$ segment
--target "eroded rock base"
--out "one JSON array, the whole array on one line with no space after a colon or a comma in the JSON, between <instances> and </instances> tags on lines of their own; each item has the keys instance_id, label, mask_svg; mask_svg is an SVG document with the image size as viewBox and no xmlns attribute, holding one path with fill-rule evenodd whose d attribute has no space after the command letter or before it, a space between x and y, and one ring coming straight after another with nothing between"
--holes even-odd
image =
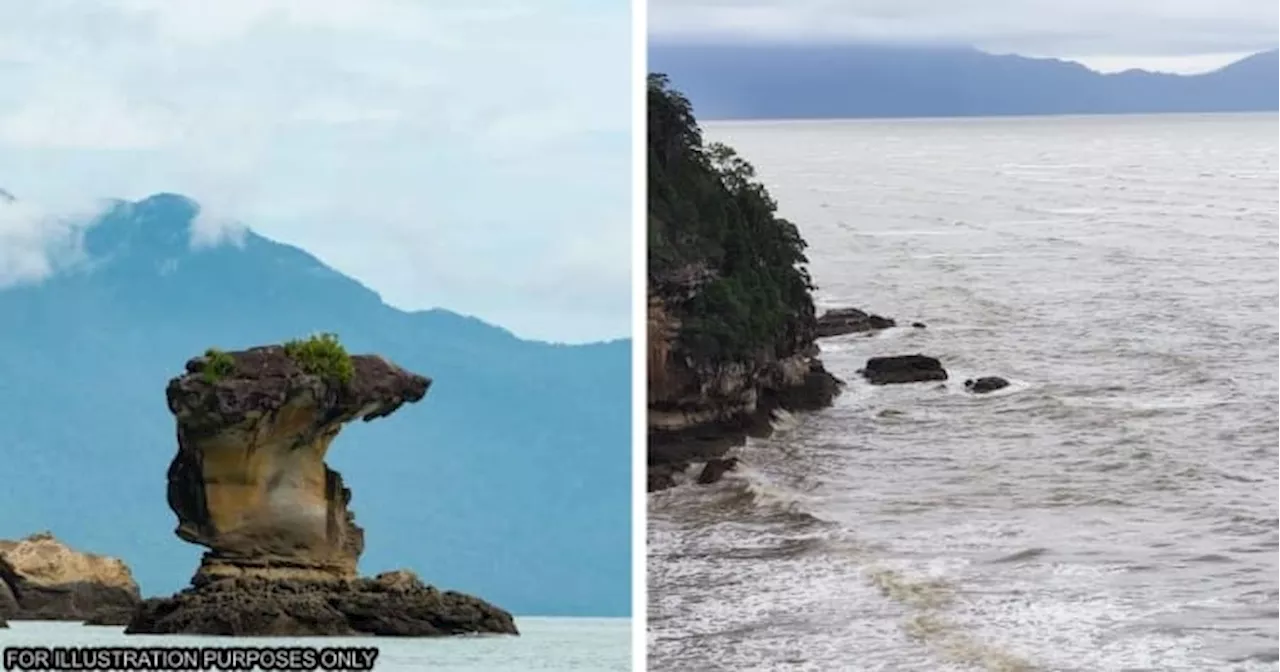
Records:
<instances>
[{"instance_id":1,"label":"eroded rock base","mask_svg":"<svg viewBox=\"0 0 1280 672\"><path fill-rule=\"evenodd\" d=\"M725 414L719 420L701 423L676 431L655 431L651 428L648 437L648 457L647 492L653 492L675 487L679 474L686 472L692 464L719 461L733 448L741 445L749 438L766 438L773 433L774 414L778 411L813 411L828 407L841 392L843 382L828 372L819 359L806 360L799 374L769 384L757 390L751 408ZM699 480L704 484L718 481L727 468L708 481Z\"/></svg>"},{"instance_id":2,"label":"eroded rock base","mask_svg":"<svg viewBox=\"0 0 1280 672\"><path fill-rule=\"evenodd\" d=\"M353 580L272 580L256 577L220 579L192 587L167 598L145 599L126 628L126 634L189 634L231 636L345 636L370 635L423 637L481 633L518 635L512 614L473 596L426 586L411 572L399 571Z\"/></svg>"}]
</instances>

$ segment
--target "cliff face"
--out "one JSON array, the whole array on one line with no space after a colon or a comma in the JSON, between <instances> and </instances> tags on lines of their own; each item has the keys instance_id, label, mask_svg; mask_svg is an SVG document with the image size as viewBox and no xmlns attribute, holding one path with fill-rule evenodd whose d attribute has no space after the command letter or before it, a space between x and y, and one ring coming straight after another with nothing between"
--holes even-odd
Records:
<instances>
[{"instance_id":1,"label":"cliff face","mask_svg":"<svg viewBox=\"0 0 1280 672\"><path fill-rule=\"evenodd\" d=\"M190 587L171 597L146 600L128 623L127 633L280 636L383 634L406 636L448 635L475 632L517 633L510 613L476 598L427 586L406 570L358 579L355 566L364 548L364 535L348 507L352 496L338 473L324 465L325 454L345 423L380 418L424 397L432 381L374 355L348 356L332 337L226 353L212 350L186 363L186 373L168 383L167 402L177 421L178 450L168 472L168 504L178 518L177 536L208 548Z\"/></svg>"},{"instance_id":2,"label":"cliff face","mask_svg":"<svg viewBox=\"0 0 1280 672\"><path fill-rule=\"evenodd\" d=\"M650 490L665 487L692 462L717 457L748 433L767 433L774 409L803 410L827 406L838 392L840 383L823 369L814 344L817 328L802 240L793 224L776 216L776 205L755 178L752 166L722 145L705 145L687 99L670 89L662 76L652 76L648 87L649 151L648 385Z\"/></svg>"},{"instance_id":3,"label":"cliff face","mask_svg":"<svg viewBox=\"0 0 1280 672\"><path fill-rule=\"evenodd\" d=\"M252 574L301 578L354 576L357 561L364 548L363 532L348 509L351 495L338 473L325 466L324 455L344 424L360 417L366 421L390 414L404 404L423 399L431 381L375 356L352 356L353 374L348 384L338 384L306 371L279 345L220 355L225 363L217 375L212 374L213 357L205 356L188 361L186 374L171 381L167 390L168 406L177 419L178 450L168 472L168 501L179 522L176 532L184 540L210 548L198 573L206 578Z\"/></svg>"},{"instance_id":4,"label":"cliff face","mask_svg":"<svg viewBox=\"0 0 1280 672\"><path fill-rule=\"evenodd\" d=\"M138 587L128 567L119 559L79 552L70 548L46 531L17 541L0 540L0 620L60 620L123 623L141 600Z\"/></svg>"}]
</instances>

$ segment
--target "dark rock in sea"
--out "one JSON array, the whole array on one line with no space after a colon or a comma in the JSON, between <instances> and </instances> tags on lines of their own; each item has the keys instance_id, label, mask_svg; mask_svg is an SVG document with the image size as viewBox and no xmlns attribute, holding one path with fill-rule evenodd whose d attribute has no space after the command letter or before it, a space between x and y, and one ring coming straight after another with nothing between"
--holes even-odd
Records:
<instances>
[{"instance_id":1,"label":"dark rock in sea","mask_svg":"<svg viewBox=\"0 0 1280 672\"><path fill-rule=\"evenodd\" d=\"M812 359L805 363L803 371L791 377L789 384L778 385L765 389L761 395L760 410L768 412L766 418L771 423L774 409L782 409L790 411L807 411L818 410L830 406L843 389L844 382L828 372L820 360Z\"/></svg>"},{"instance_id":2,"label":"dark rock in sea","mask_svg":"<svg viewBox=\"0 0 1280 672\"><path fill-rule=\"evenodd\" d=\"M861 373L871 384L880 385L922 382L948 379L948 375L938 359L918 354L901 356L879 357L869 359Z\"/></svg>"},{"instance_id":3,"label":"dark rock in sea","mask_svg":"<svg viewBox=\"0 0 1280 672\"><path fill-rule=\"evenodd\" d=\"M1005 379L993 376L988 376L975 379L969 379L964 382L965 389L971 392L980 394L995 391L1007 387L1010 383Z\"/></svg>"},{"instance_id":4,"label":"dark rock in sea","mask_svg":"<svg viewBox=\"0 0 1280 672\"><path fill-rule=\"evenodd\" d=\"M323 462L331 443L347 422L381 418L423 398L432 382L375 355L347 356L335 342L315 343L311 358L301 349L271 346L230 353L211 352L187 363L187 373L170 381L167 390L169 407L177 421L178 450L168 471L168 502L178 519L177 536L207 548L191 587L171 597L149 599L132 614L127 633L275 636L372 634L426 636L481 632L517 634L510 614L477 598L427 587L409 572L395 572L368 579L357 578L356 567L364 548L364 534L348 506L353 496L338 474Z\"/></svg>"},{"instance_id":5,"label":"dark rock in sea","mask_svg":"<svg viewBox=\"0 0 1280 672\"><path fill-rule=\"evenodd\" d=\"M650 465L647 470L647 492L655 492L676 486L676 475L684 472L688 467L688 462L678 462L674 463L663 463Z\"/></svg>"},{"instance_id":6,"label":"dark rock in sea","mask_svg":"<svg viewBox=\"0 0 1280 672\"><path fill-rule=\"evenodd\" d=\"M72 549L48 532L41 532L17 541L0 540L0 619L29 620L86 621L102 614L131 613L141 600L139 590L128 567L119 559L80 552Z\"/></svg>"},{"instance_id":7,"label":"dark rock in sea","mask_svg":"<svg viewBox=\"0 0 1280 672\"><path fill-rule=\"evenodd\" d=\"M380 574L374 578L320 581L271 579L256 577L218 579L185 590L171 597L147 599L127 628L125 634L202 634L232 636L352 636L366 634L396 636L439 636L478 633L518 634L511 614L475 597L424 585L413 573L404 570Z\"/></svg>"},{"instance_id":8,"label":"dark rock in sea","mask_svg":"<svg viewBox=\"0 0 1280 672\"><path fill-rule=\"evenodd\" d=\"M817 318L816 338L824 338L853 333L884 329L894 327L896 323L893 319L867 313L855 308L832 309Z\"/></svg>"},{"instance_id":9,"label":"dark rock in sea","mask_svg":"<svg viewBox=\"0 0 1280 672\"><path fill-rule=\"evenodd\" d=\"M737 457L731 457L724 459L715 459L707 462L697 479L698 483L703 485L715 483L722 479L724 475L728 472L736 469L739 461Z\"/></svg>"},{"instance_id":10,"label":"dark rock in sea","mask_svg":"<svg viewBox=\"0 0 1280 672\"><path fill-rule=\"evenodd\" d=\"M910 325L914 328L919 329L925 329L927 325L925 323L921 322L914 322Z\"/></svg>"}]
</instances>

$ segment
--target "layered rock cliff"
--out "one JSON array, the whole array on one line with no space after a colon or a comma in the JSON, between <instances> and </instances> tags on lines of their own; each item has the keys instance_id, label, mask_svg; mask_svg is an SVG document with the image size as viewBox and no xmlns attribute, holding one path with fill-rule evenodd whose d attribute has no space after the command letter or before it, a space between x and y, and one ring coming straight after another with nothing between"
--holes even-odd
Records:
<instances>
[{"instance_id":1,"label":"layered rock cliff","mask_svg":"<svg viewBox=\"0 0 1280 672\"><path fill-rule=\"evenodd\" d=\"M168 471L168 503L178 519L177 536L207 549L190 588L171 598L148 600L129 626L128 632L243 635L374 634L429 635L482 631L515 633L514 623L509 613L470 596L436 591L413 578L396 581L394 591L378 580L357 579L356 566L364 547L364 535L349 507L352 495L339 474L324 463L325 455L345 423L380 418L424 397L432 381L374 355L347 356L333 336L227 353L212 350L186 363L186 373L170 381L167 391L168 404L177 421L178 450ZM370 617L370 609L383 612L379 618Z\"/></svg>"},{"instance_id":2,"label":"layered rock cliff","mask_svg":"<svg viewBox=\"0 0 1280 672\"><path fill-rule=\"evenodd\" d=\"M648 377L649 490L668 487L690 463L718 457L748 434L769 432L773 412L778 409L805 410L826 406L839 392L841 383L823 369L814 344L818 331L802 239L794 225L776 216L776 204L756 180L752 166L722 144L705 145L689 102L660 76L650 76L648 96L649 158Z\"/></svg>"},{"instance_id":3,"label":"layered rock cliff","mask_svg":"<svg viewBox=\"0 0 1280 672\"><path fill-rule=\"evenodd\" d=\"M128 567L120 559L80 552L72 549L48 532L42 532L17 541L0 540L0 620L51 620L84 621L101 624L125 624L141 600L138 587Z\"/></svg>"}]
</instances>

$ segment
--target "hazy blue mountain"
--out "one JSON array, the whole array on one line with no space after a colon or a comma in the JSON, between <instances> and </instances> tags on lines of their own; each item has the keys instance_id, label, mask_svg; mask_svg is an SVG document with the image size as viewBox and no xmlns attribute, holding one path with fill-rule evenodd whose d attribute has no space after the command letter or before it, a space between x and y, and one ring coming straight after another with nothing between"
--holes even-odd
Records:
<instances>
[{"instance_id":1,"label":"hazy blue mountain","mask_svg":"<svg viewBox=\"0 0 1280 672\"><path fill-rule=\"evenodd\" d=\"M471 592L519 614L617 615L630 614L630 341L566 347L521 340L502 329L446 311L404 312L385 305L375 293L299 249L250 233L242 245L190 250L187 232L195 204L176 195L158 195L136 203L117 202L84 237L90 263L38 283L0 290L0 539L48 528L72 546L124 558L131 564L146 594L168 593L188 582L201 550L177 539L165 496L165 474L176 447L174 422L165 405L165 384L209 345L232 349L324 331L337 332L351 352L376 352L435 380L427 398L377 422L348 425L327 459L351 487L357 520L366 530L367 548L360 567L366 574L405 565L438 586Z\"/></svg>"},{"instance_id":2,"label":"hazy blue mountain","mask_svg":"<svg viewBox=\"0 0 1280 672\"><path fill-rule=\"evenodd\" d=\"M685 92L703 119L754 119L914 117L1118 113L1273 111L1278 109L1280 50L1260 53L1208 74L1181 76L1135 70L1104 75L1073 62L994 55L968 48L845 45L687 44L654 43L649 48L649 71L667 74L675 87Z\"/></svg>"}]
</instances>

